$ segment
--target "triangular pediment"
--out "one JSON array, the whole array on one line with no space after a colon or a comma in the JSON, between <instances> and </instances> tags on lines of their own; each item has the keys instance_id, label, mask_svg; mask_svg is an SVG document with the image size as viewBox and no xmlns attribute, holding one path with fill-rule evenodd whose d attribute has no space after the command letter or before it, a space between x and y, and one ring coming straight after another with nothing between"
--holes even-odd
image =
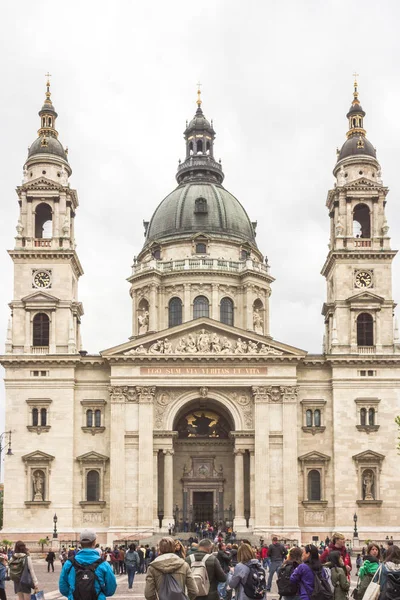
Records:
<instances>
[{"instance_id":1,"label":"triangular pediment","mask_svg":"<svg viewBox=\"0 0 400 600\"><path fill-rule=\"evenodd\" d=\"M87 463L92 462L101 462L103 463L109 460L109 457L106 456L94 451L91 451L77 457L75 458L79 462L83 462Z\"/></svg>"},{"instance_id":2,"label":"triangular pediment","mask_svg":"<svg viewBox=\"0 0 400 600\"><path fill-rule=\"evenodd\" d=\"M59 298L56 297L46 292L42 291L37 291L24 297L21 299L23 303L39 303L37 304L49 303L54 304L59 302Z\"/></svg>"},{"instance_id":3,"label":"triangular pediment","mask_svg":"<svg viewBox=\"0 0 400 600\"><path fill-rule=\"evenodd\" d=\"M25 183L21 186L26 190L49 190L47 189L54 190L63 190L64 186L60 183L58 183L45 177L41 177Z\"/></svg>"},{"instance_id":4,"label":"triangular pediment","mask_svg":"<svg viewBox=\"0 0 400 600\"><path fill-rule=\"evenodd\" d=\"M55 457L39 450L32 452L21 457L24 462L48 462L53 461Z\"/></svg>"},{"instance_id":5,"label":"triangular pediment","mask_svg":"<svg viewBox=\"0 0 400 600\"><path fill-rule=\"evenodd\" d=\"M351 457L357 462L374 463L378 463L382 462L385 457L384 455L379 453L372 450L367 450Z\"/></svg>"},{"instance_id":6,"label":"triangular pediment","mask_svg":"<svg viewBox=\"0 0 400 600\"><path fill-rule=\"evenodd\" d=\"M321 453L317 451L312 451L310 452L298 457L298 460L304 463L313 462L326 462L331 460L331 457L325 454Z\"/></svg>"},{"instance_id":7,"label":"triangular pediment","mask_svg":"<svg viewBox=\"0 0 400 600\"><path fill-rule=\"evenodd\" d=\"M301 357L306 356L306 352L297 348L276 341L269 337L241 329L204 317L155 333L148 333L126 343L103 351L101 355L106 358L121 356L154 356L158 355L203 356L217 355L242 357L248 355L257 355L282 357L286 356Z\"/></svg>"},{"instance_id":8,"label":"triangular pediment","mask_svg":"<svg viewBox=\"0 0 400 600\"><path fill-rule=\"evenodd\" d=\"M343 187L347 190L366 189L364 188L372 189L376 189L378 192L378 189L382 187L382 185L377 183L376 181L370 180L364 177L362 177L356 180L355 180L348 184L345 184Z\"/></svg>"},{"instance_id":9,"label":"triangular pediment","mask_svg":"<svg viewBox=\"0 0 400 600\"><path fill-rule=\"evenodd\" d=\"M366 303L377 303L382 304L385 300L384 298L370 291L362 291L355 294L346 300L350 304L359 302Z\"/></svg>"}]
</instances>

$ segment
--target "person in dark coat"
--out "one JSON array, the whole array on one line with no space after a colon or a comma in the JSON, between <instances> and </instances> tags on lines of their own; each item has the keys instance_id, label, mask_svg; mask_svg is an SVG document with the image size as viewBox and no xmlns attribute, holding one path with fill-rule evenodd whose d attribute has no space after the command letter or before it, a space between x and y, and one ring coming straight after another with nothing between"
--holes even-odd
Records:
<instances>
[{"instance_id":1,"label":"person in dark coat","mask_svg":"<svg viewBox=\"0 0 400 600\"><path fill-rule=\"evenodd\" d=\"M216 556L212 554L213 550L213 543L208 537L199 541L198 550L186 558L186 562L191 566L191 556L194 556L196 561L201 561L207 553L209 556L205 563L210 583L210 588L208 596L198 596L195 600L218 600L218 594L217 587L219 582L225 582L227 578Z\"/></svg>"},{"instance_id":2,"label":"person in dark coat","mask_svg":"<svg viewBox=\"0 0 400 600\"><path fill-rule=\"evenodd\" d=\"M218 559L224 572L225 573L229 573L231 565L231 558L230 554L227 550L226 545L222 542L221 541L218 545L217 559Z\"/></svg>"},{"instance_id":3,"label":"person in dark coat","mask_svg":"<svg viewBox=\"0 0 400 600\"><path fill-rule=\"evenodd\" d=\"M342 534L337 532L332 534L332 541L325 549L320 558L321 563L323 564L328 561L328 555L333 551L340 551L347 573L351 572L352 567L350 555L347 550L345 544L345 536Z\"/></svg>"},{"instance_id":4,"label":"person in dark coat","mask_svg":"<svg viewBox=\"0 0 400 600\"><path fill-rule=\"evenodd\" d=\"M50 550L47 555L46 557L46 561L48 565L48 567L47 571L50 572L50 567L52 568L52 572L54 572L54 568L55 554L50 547Z\"/></svg>"}]
</instances>

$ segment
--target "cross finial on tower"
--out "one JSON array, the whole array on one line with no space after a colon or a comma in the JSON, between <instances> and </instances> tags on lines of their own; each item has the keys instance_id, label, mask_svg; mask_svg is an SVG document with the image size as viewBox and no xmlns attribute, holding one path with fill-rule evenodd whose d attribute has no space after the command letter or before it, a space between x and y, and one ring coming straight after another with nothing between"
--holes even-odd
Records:
<instances>
[{"instance_id":1,"label":"cross finial on tower","mask_svg":"<svg viewBox=\"0 0 400 600\"><path fill-rule=\"evenodd\" d=\"M358 102L358 83L357 79L359 75L357 72L355 72L353 73L354 79L354 90L353 94L354 98L354 102Z\"/></svg>"},{"instance_id":2,"label":"cross finial on tower","mask_svg":"<svg viewBox=\"0 0 400 600\"><path fill-rule=\"evenodd\" d=\"M51 103L50 96L51 98L50 85L50 79L51 75L48 71L45 75L45 76L47 79L46 85L47 89L46 94L46 102Z\"/></svg>"},{"instance_id":3,"label":"cross finial on tower","mask_svg":"<svg viewBox=\"0 0 400 600\"><path fill-rule=\"evenodd\" d=\"M197 92L198 99L197 97L197 104L200 109L202 103L201 96L201 92L200 88L202 84L199 81L197 84L198 89Z\"/></svg>"}]
</instances>

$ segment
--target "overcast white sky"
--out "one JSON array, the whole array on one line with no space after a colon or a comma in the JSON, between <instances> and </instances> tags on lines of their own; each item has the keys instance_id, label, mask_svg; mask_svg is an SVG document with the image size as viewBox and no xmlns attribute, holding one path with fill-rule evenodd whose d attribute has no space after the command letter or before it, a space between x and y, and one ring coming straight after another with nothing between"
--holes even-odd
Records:
<instances>
[{"instance_id":1,"label":"overcast white sky","mask_svg":"<svg viewBox=\"0 0 400 600\"><path fill-rule=\"evenodd\" d=\"M155 207L174 187L178 158L184 158L183 132L186 120L195 112L196 81L202 81L204 113L213 120L217 134L215 158L221 157L225 175L224 186L242 202L252 220L258 220L257 243L268 256L275 281L271 301L271 333L277 340L320 353L323 330L321 307L325 297L325 283L320 273L327 251L329 220L325 204L328 189L332 187L336 147L344 143L347 126L346 114L352 99L352 71L357 70L368 138L377 148L385 184L389 186L387 214L394 249L399 246L400 79L399 74L400 38L398 34L400 6L396 0L355 2L348 0L247 0L179 1L94 0L59 2L22 0L2 2L0 29L0 70L2 86L0 101L0 155L1 177L0 226L0 264L2 280L0 291L0 342L4 343L12 290L12 263L5 250L13 247L18 211L15 187L20 184L28 147L36 138L47 70L52 74L52 99L59 115L58 128L61 142L69 147L69 158L73 171L71 186L77 189L81 201L76 220L78 251L85 273L80 282L80 295L85 311L82 332L84 348L93 353L127 340L132 330L127 278L134 257L144 242L142 220L149 220ZM400 273L397 259L394 270L394 298L400 298Z\"/></svg>"}]
</instances>

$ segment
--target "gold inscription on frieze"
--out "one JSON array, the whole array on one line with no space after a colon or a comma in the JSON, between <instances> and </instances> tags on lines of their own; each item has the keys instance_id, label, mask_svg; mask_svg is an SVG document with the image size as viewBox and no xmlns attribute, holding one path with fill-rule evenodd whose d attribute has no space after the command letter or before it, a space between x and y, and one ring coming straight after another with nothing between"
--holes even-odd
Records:
<instances>
[{"instance_id":1,"label":"gold inscription on frieze","mask_svg":"<svg viewBox=\"0 0 400 600\"><path fill-rule=\"evenodd\" d=\"M233 375L242 376L267 375L267 367L163 367L140 367L140 375L149 375L153 376L164 375L174 376L194 375L213 376L217 375L222 376L229 376Z\"/></svg>"}]
</instances>

